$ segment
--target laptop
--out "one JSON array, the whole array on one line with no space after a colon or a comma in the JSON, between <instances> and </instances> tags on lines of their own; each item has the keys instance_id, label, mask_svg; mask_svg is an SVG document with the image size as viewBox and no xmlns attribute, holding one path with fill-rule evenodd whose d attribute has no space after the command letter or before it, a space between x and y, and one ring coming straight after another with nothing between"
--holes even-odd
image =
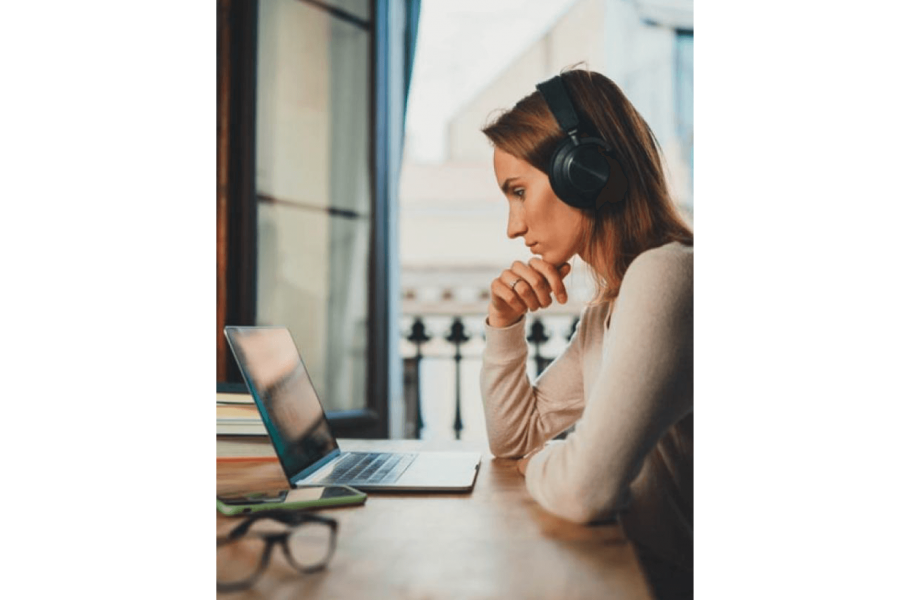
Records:
<instances>
[{"instance_id":1,"label":"laptop","mask_svg":"<svg viewBox=\"0 0 900 600\"><path fill-rule=\"evenodd\" d=\"M366 491L468 491L473 488L481 458L479 452L429 452L407 453L381 452L345 452L340 449L295 343L286 327L226 326L225 334L249 390L255 402L290 486L334 484L348 485Z\"/></svg>"}]
</instances>

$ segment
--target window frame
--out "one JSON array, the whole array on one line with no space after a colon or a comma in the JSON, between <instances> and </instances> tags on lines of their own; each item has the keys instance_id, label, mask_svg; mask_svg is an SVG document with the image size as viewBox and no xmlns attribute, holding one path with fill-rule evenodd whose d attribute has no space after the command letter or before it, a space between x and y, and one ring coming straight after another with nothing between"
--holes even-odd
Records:
<instances>
[{"instance_id":1,"label":"window frame","mask_svg":"<svg viewBox=\"0 0 900 600\"><path fill-rule=\"evenodd\" d=\"M224 325L252 325L256 323L258 207L260 201L256 188L256 103L259 0L218 0L217 35L218 78L217 87L217 393L234 393L247 391L224 337ZM326 412L337 437L387 438L389 429L390 329L391 301L390 294L391 260L396 260L390 241L389 148L391 121L388 86L390 74L388 36L388 0L369 0L370 19L366 21L326 2L311 0L298 0L369 32L370 88L370 139L369 176L371 212L367 322L366 396L364 409Z\"/></svg>"},{"instance_id":2,"label":"window frame","mask_svg":"<svg viewBox=\"0 0 900 600\"><path fill-rule=\"evenodd\" d=\"M224 325L249 325L255 323L256 305L256 262L257 216L255 178L256 55L258 0L219 0L217 19L218 32L217 41L217 283L217 381L240 382L239 370L227 346L224 336Z\"/></svg>"}]
</instances>

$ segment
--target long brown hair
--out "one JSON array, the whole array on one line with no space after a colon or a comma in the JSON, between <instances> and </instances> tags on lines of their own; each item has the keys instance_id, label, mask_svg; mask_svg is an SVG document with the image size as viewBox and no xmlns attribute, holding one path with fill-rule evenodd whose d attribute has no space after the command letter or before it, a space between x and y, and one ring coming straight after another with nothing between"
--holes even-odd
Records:
<instances>
[{"instance_id":1,"label":"long brown hair","mask_svg":"<svg viewBox=\"0 0 900 600\"><path fill-rule=\"evenodd\" d=\"M647 124L616 84L601 74L582 69L567 69L560 74L582 125L595 129L590 134L599 135L613 147L613 159L619 164L613 166L611 179L598 198L598 207L583 211L588 222L585 258L598 284L597 302L611 301L617 297L626 270L635 257L645 251L674 241L693 246L693 234L672 200L665 178L658 142ZM536 91L521 100L511 109L503 113L482 130L494 146L549 175L550 158L556 146L566 135L560 128L541 94ZM598 273L596 264L605 264L605 273ZM606 198L615 193L621 198Z\"/></svg>"}]
</instances>

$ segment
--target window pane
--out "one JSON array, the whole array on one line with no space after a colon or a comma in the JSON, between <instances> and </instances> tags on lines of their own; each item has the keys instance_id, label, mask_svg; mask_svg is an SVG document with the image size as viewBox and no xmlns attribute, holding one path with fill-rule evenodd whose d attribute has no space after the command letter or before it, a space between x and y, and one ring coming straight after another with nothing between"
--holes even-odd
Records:
<instances>
[{"instance_id":1,"label":"window pane","mask_svg":"<svg viewBox=\"0 0 900 600\"><path fill-rule=\"evenodd\" d=\"M334 7L342 10L354 16L368 21L370 17L370 0L326 0L326 3Z\"/></svg>"},{"instance_id":2,"label":"window pane","mask_svg":"<svg viewBox=\"0 0 900 600\"><path fill-rule=\"evenodd\" d=\"M689 172L691 185L693 181L693 31L679 31L676 36L676 66L675 70L676 92L676 127L678 136L690 168Z\"/></svg>"},{"instance_id":3,"label":"window pane","mask_svg":"<svg viewBox=\"0 0 900 600\"><path fill-rule=\"evenodd\" d=\"M286 325L291 331L327 411L366 407L365 381L370 220L369 139L369 34L365 30L296 0L260 2L257 119L257 190L260 197L259 222L257 323Z\"/></svg>"}]
</instances>

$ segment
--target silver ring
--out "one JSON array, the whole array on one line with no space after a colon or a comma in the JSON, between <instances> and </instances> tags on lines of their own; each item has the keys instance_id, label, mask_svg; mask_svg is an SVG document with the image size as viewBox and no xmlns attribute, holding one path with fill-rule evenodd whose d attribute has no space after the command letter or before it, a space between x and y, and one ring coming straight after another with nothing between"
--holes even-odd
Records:
<instances>
[{"instance_id":1,"label":"silver ring","mask_svg":"<svg viewBox=\"0 0 900 600\"><path fill-rule=\"evenodd\" d=\"M523 280L522 279L521 277L520 277L510 284L510 289L515 292L515 288L516 284Z\"/></svg>"}]
</instances>

